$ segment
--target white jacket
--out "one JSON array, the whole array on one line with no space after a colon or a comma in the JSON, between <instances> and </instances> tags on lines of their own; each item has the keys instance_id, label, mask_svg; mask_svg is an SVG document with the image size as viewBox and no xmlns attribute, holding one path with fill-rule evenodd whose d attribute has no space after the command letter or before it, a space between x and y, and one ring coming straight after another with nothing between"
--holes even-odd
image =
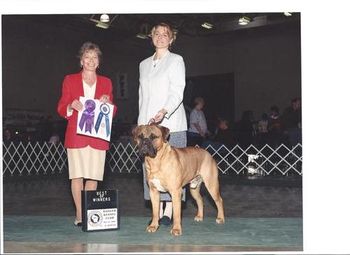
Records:
<instances>
[{"instance_id":1,"label":"white jacket","mask_svg":"<svg viewBox=\"0 0 350 255\"><path fill-rule=\"evenodd\" d=\"M149 120L155 116L162 108L166 109L168 113L160 124L161 125L169 128L171 132L187 131L187 123L185 111L182 101L185 87L185 67L183 58L179 55L167 51L154 68L152 59L154 55L142 61L139 66L140 77L139 78L139 110L138 125L148 124Z\"/></svg>"}]
</instances>

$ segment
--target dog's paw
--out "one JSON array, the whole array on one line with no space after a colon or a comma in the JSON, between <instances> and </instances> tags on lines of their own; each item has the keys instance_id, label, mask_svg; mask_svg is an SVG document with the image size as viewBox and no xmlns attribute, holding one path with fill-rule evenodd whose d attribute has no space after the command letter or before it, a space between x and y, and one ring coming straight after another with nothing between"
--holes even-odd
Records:
<instances>
[{"instance_id":1,"label":"dog's paw","mask_svg":"<svg viewBox=\"0 0 350 255\"><path fill-rule=\"evenodd\" d=\"M155 225L157 226L150 225L146 228L146 232L151 233L153 233L157 231L159 227L160 226Z\"/></svg>"},{"instance_id":2,"label":"dog's paw","mask_svg":"<svg viewBox=\"0 0 350 255\"><path fill-rule=\"evenodd\" d=\"M170 232L171 234L175 236L179 236L182 235L182 230L180 229L172 228Z\"/></svg>"},{"instance_id":3,"label":"dog's paw","mask_svg":"<svg viewBox=\"0 0 350 255\"><path fill-rule=\"evenodd\" d=\"M216 223L219 224L224 224L225 221L224 218L216 218Z\"/></svg>"},{"instance_id":4,"label":"dog's paw","mask_svg":"<svg viewBox=\"0 0 350 255\"><path fill-rule=\"evenodd\" d=\"M203 221L203 217L201 216L195 216L194 219L194 221L199 222Z\"/></svg>"}]
</instances>

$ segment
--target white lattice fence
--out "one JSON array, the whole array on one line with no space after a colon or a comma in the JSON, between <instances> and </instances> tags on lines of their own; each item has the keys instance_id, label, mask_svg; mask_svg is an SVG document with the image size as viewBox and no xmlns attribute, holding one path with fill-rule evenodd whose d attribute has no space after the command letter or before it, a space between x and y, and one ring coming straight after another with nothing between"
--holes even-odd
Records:
<instances>
[{"instance_id":1,"label":"white lattice fence","mask_svg":"<svg viewBox=\"0 0 350 255\"><path fill-rule=\"evenodd\" d=\"M119 143L117 144L111 144L110 149L107 154L106 159L106 161L111 171L114 172L118 171L121 172L126 172L130 173L133 172L137 172L137 173L141 172L142 167L142 163L137 153L136 147L128 143L122 144L124 143Z\"/></svg>"},{"instance_id":2,"label":"white lattice fence","mask_svg":"<svg viewBox=\"0 0 350 255\"><path fill-rule=\"evenodd\" d=\"M291 173L302 174L302 145L298 143L295 147L290 148L282 144L277 148L273 148L266 144L266 145L260 148L251 145L246 148L242 148L238 145L232 148L228 148L223 145L219 147L214 147L210 145L206 148L213 156L218 163L218 167L222 174L252 174L269 175L275 173L285 175ZM61 143L57 145L45 143L12 143L8 144L3 144L3 175L23 175L55 173L61 173L67 170L67 157L65 149ZM141 161L138 156L136 148L131 143L117 143L111 145L106 157L106 169L112 172L129 173L133 172L137 173L141 172Z\"/></svg>"},{"instance_id":3,"label":"white lattice fence","mask_svg":"<svg viewBox=\"0 0 350 255\"><path fill-rule=\"evenodd\" d=\"M8 173L12 175L16 174L20 175L25 174L29 175L34 174L61 173L63 169L67 168L67 157L65 149L61 143L57 145L53 144L45 143L15 143L11 142L10 144L3 144L3 175L8 174Z\"/></svg>"},{"instance_id":4,"label":"white lattice fence","mask_svg":"<svg viewBox=\"0 0 350 255\"><path fill-rule=\"evenodd\" d=\"M214 147L210 145L206 148L217 161L218 167L223 174L227 174L231 173L242 174L248 173L264 175L269 175L273 173L278 173L284 175L291 173L302 175L302 145L298 144L291 148L288 147L283 144L275 148L273 148L267 144L262 147L258 147L251 145L246 148L242 148L238 145L232 148L228 148L223 145L219 147Z\"/></svg>"}]
</instances>

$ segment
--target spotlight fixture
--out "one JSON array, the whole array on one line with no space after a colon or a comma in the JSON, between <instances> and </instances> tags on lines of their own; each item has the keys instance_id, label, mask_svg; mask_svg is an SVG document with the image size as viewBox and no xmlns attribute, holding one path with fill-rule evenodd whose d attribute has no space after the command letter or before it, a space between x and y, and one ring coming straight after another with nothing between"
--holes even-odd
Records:
<instances>
[{"instance_id":1,"label":"spotlight fixture","mask_svg":"<svg viewBox=\"0 0 350 255\"><path fill-rule=\"evenodd\" d=\"M290 12L284 12L284 15L287 16L292 16L292 13Z\"/></svg>"},{"instance_id":2,"label":"spotlight fixture","mask_svg":"<svg viewBox=\"0 0 350 255\"><path fill-rule=\"evenodd\" d=\"M110 21L109 16L108 14L102 14L100 17L100 22L107 23Z\"/></svg>"},{"instance_id":3,"label":"spotlight fixture","mask_svg":"<svg viewBox=\"0 0 350 255\"><path fill-rule=\"evenodd\" d=\"M109 23L99 22L96 23L96 27L98 27L104 29L108 29L109 27Z\"/></svg>"},{"instance_id":4,"label":"spotlight fixture","mask_svg":"<svg viewBox=\"0 0 350 255\"><path fill-rule=\"evenodd\" d=\"M212 29L213 28L213 24L212 24L208 22L203 22L205 23L201 24L202 27L208 29Z\"/></svg>"},{"instance_id":5,"label":"spotlight fixture","mask_svg":"<svg viewBox=\"0 0 350 255\"><path fill-rule=\"evenodd\" d=\"M142 39L147 39L151 36L149 35L150 33L150 25L146 23L142 23L144 24L141 24L140 28L140 32L136 34L136 37Z\"/></svg>"},{"instance_id":6,"label":"spotlight fixture","mask_svg":"<svg viewBox=\"0 0 350 255\"><path fill-rule=\"evenodd\" d=\"M242 17L238 19L240 20L238 21L239 25L246 25L250 23L251 19L249 17L245 16Z\"/></svg>"},{"instance_id":7,"label":"spotlight fixture","mask_svg":"<svg viewBox=\"0 0 350 255\"><path fill-rule=\"evenodd\" d=\"M111 18L110 18L108 14L103 14L98 17L100 18L94 17L99 15L95 14L97 15L93 14L92 16L91 14L90 21L91 21L95 23L95 26L104 29L108 29L111 25L113 22L118 16L116 13L116 15L112 15Z\"/></svg>"},{"instance_id":8,"label":"spotlight fixture","mask_svg":"<svg viewBox=\"0 0 350 255\"><path fill-rule=\"evenodd\" d=\"M139 33L135 36L138 38L143 39L147 39L148 37L148 35L141 33Z\"/></svg>"}]
</instances>

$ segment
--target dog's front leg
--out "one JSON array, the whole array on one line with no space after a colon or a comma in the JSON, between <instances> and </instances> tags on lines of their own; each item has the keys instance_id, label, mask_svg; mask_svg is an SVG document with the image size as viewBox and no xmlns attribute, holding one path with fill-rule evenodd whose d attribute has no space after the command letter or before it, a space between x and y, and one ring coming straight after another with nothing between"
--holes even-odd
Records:
<instances>
[{"instance_id":1,"label":"dog's front leg","mask_svg":"<svg viewBox=\"0 0 350 255\"><path fill-rule=\"evenodd\" d=\"M158 190L150 185L150 195L152 206L152 219L151 223L146 229L147 232L155 232L158 230L159 226L159 219L160 195Z\"/></svg>"},{"instance_id":2,"label":"dog's front leg","mask_svg":"<svg viewBox=\"0 0 350 255\"><path fill-rule=\"evenodd\" d=\"M171 234L175 236L183 235L182 234L181 219L181 200L182 190L180 187L180 189L175 191L171 193L173 205L173 226L171 230Z\"/></svg>"}]
</instances>

